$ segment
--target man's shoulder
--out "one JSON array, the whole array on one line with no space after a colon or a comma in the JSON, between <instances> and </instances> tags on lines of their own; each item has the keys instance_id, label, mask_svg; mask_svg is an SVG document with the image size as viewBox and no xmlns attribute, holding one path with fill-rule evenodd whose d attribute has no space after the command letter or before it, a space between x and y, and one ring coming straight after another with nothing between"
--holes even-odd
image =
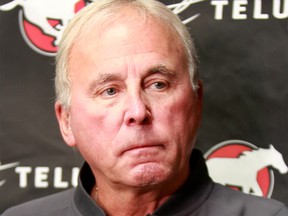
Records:
<instances>
[{"instance_id":1,"label":"man's shoulder","mask_svg":"<svg viewBox=\"0 0 288 216\"><path fill-rule=\"evenodd\" d=\"M271 199L250 195L237 191L235 191L222 185L216 184L212 193L208 201L208 205L215 211L216 209L220 212L215 215L216 211L213 215L217 216L230 215L242 215L265 216L288 216L288 210L284 203Z\"/></svg>"},{"instance_id":2,"label":"man's shoulder","mask_svg":"<svg viewBox=\"0 0 288 216\"><path fill-rule=\"evenodd\" d=\"M19 215L24 216L44 216L53 215L53 216L62 215L60 216L70 215L71 209L73 204L72 199L73 201L74 193L75 189L69 189L58 193L47 196L30 201L24 203L10 208L3 213L2 216L15 216Z\"/></svg>"}]
</instances>

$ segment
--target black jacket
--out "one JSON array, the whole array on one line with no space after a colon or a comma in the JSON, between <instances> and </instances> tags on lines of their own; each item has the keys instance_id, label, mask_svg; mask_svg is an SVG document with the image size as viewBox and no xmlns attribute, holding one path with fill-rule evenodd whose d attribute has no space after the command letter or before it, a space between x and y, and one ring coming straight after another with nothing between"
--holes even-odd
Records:
<instances>
[{"instance_id":1,"label":"black jacket","mask_svg":"<svg viewBox=\"0 0 288 216\"><path fill-rule=\"evenodd\" d=\"M150 214L153 216L288 216L288 210L283 203L277 201L244 194L230 189L224 186L214 183L208 175L206 164L201 152L197 150L194 150L191 157L190 164L191 170L190 175L185 184L162 205L154 212ZM76 188L25 203L7 210L2 216L84 216L104 216L105 214L101 208L90 198L89 194L95 182L89 166L86 162L80 172L79 184Z\"/></svg>"}]
</instances>

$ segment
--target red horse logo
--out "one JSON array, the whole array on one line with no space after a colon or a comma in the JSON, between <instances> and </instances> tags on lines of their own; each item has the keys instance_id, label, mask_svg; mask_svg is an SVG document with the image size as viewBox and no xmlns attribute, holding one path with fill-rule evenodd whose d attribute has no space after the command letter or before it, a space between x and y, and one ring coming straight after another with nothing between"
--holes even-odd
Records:
<instances>
[{"instance_id":1,"label":"red horse logo","mask_svg":"<svg viewBox=\"0 0 288 216\"><path fill-rule=\"evenodd\" d=\"M234 189L240 190L245 193L252 194L259 196L270 197L274 186L274 176L272 168L278 170L281 174L285 174L288 172L288 168L284 161L282 154L275 149L273 145L270 145L268 149L258 148L252 144L241 140L231 140L218 144L205 154L207 166L211 177L214 181L224 185L232 187Z\"/></svg>"},{"instance_id":2,"label":"red horse logo","mask_svg":"<svg viewBox=\"0 0 288 216\"><path fill-rule=\"evenodd\" d=\"M18 6L22 8L19 13L19 23L22 35L30 47L39 53L50 56L54 56L57 51L57 46L61 38L63 31L70 20L72 19L76 12L85 6L84 0L14 0L6 4L0 6L0 10L4 11L8 11L13 9Z\"/></svg>"}]
</instances>

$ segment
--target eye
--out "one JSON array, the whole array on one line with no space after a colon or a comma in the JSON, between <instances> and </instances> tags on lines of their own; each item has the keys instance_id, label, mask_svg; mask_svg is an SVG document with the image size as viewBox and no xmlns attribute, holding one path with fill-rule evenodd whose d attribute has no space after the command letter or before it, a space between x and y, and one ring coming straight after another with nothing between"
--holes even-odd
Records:
<instances>
[{"instance_id":1,"label":"eye","mask_svg":"<svg viewBox=\"0 0 288 216\"><path fill-rule=\"evenodd\" d=\"M116 89L114 88L110 88L106 90L106 91L108 95L112 95L116 94Z\"/></svg>"},{"instance_id":2,"label":"eye","mask_svg":"<svg viewBox=\"0 0 288 216\"><path fill-rule=\"evenodd\" d=\"M118 92L116 88L108 88L104 90L101 94L104 96L113 96Z\"/></svg>"},{"instance_id":3,"label":"eye","mask_svg":"<svg viewBox=\"0 0 288 216\"><path fill-rule=\"evenodd\" d=\"M168 87L168 83L160 81L156 82L155 82L151 84L149 88L157 90L164 90Z\"/></svg>"},{"instance_id":4,"label":"eye","mask_svg":"<svg viewBox=\"0 0 288 216\"><path fill-rule=\"evenodd\" d=\"M153 84L154 87L158 89L162 89L166 87L167 85L163 82L157 82Z\"/></svg>"}]
</instances>

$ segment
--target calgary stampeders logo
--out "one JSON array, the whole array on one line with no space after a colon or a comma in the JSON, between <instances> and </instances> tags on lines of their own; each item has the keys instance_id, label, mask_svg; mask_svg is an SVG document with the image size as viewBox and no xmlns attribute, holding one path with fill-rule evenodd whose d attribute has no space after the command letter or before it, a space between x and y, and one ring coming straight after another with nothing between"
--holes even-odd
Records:
<instances>
[{"instance_id":1,"label":"calgary stampeders logo","mask_svg":"<svg viewBox=\"0 0 288 216\"><path fill-rule=\"evenodd\" d=\"M206 161L210 176L214 181L232 188L232 189L239 190L245 193L266 197L271 197L274 186L274 174L272 168L277 169L282 174L288 173L288 168L284 161L282 154L280 153L271 145L267 149L259 148L252 144L241 140L230 140L218 144L208 151L205 155Z\"/></svg>"},{"instance_id":2,"label":"calgary stampeders logo","mask_svg":"<svg viewBox=\"0 0 288 216\"><path fill-rule=\"evenodd\" d=\"M19 24L21 31L23 37L28 45L35 51L43 55L50 56L54 56L57 51L57 46L61 38L63 31L67 24L77 12L81 9L86 5L84 0L13 0L10 2L0 6L0 11L8 11L20 6L21 8L19 12Z\"/></svg>"}]
</instances>

